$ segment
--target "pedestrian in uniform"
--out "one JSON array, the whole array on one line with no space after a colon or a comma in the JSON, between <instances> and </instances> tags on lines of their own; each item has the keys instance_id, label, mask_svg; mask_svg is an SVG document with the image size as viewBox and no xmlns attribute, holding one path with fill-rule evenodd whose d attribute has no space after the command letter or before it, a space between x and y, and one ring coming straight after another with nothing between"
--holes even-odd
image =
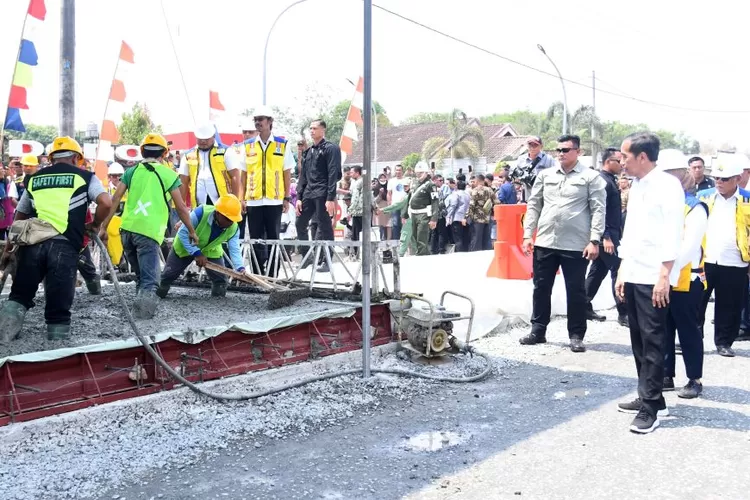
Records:
<instances>
[{"instance_id":1,"label":"pedestrian in uniform","mask_svg":"<svg viewBox=\"0 0 750 500\"><path fill-rule=\"evenodd\" d=\"M408 202L402 211L402 219L411 219L412 229L412 244L416 251L416 255L429 255L429 231L437 226L437 220L440 214L437 188L431 179L429 167L426 162L420 161L415 167L415 173L418 177L417 184L411 191Z\"/></svg>"},{"instance_id":2,"label":"pedestrian in uniform","mask_svg":"<svg viewBox=\"0 0 750 500\"><path fill-rule=\"evenodd\" d=\"M670 287L678 284L678 273L672 273L674 264L679 255L683 237L683 226L685 222L685 195L681 183L674 177L656 168L660 143L658 137L651 133L637 133L626 137L621 146L624 167L627 173L635 178L630 189L627 220L620 249L621 265L616 286L618 297L626 303L631 342L638 378L638 396L634 401L619 403L618 411L637 414L629 427L632 432L649 433L659 426L659 416L669 415L662 392L664 379L664 351L668 306L670 298Z\"/></svg>"},{"instance_id":3,"label":"pedestrian in uniform","mask_svg":"<svg viewBox=\"0 0 750 500\"><path fill-rule=\"evenodd\" d=\"M31 225L34 241L19 242L16 279L13 280L9 298L0 311L0 343L4 344L17 337L21 331L26 313L33 305L39 284L44 280L46 297L45 314L48 340L66 339L70 334L71 306L74 298L79 254L86 230L96 230L111 208L111 199L99 180L91 173L79 168L83 163L83 153L79 144L70 137L58 137L53 141L49 155L52 165L30 176L24 192L16 209L15 221L20 225ZM96 214L90 224L85 223L89 202L97 202ZM12 244L7 244L2 260L7 260Z\"/></svg>"},{"instance_id":4,"label":"pedestrian in uniform","mask_svg":"<svg viewBox=\"0 0 750 500\"><path fill-rule=\"evenodd\" d=\"M168 144L162 135L151 133L144 138L140 148L143 159L140 163L126 171L115 193L112 209L99 236L104 240L107 236L106 229L124 195L128 195L122 218L121 229L124 251L136 277L136 291L137 295L133 308L134 315L141 319L153 319L158 303L158 298L155 293L157 288L160 274L160 246L164 239L170 212L170 200L174 201L175 208L192 241L197 242L198 238L192 225L189 212L180 193L181 184L178 175L167 163Z\"/></svg>"}]
</instances>

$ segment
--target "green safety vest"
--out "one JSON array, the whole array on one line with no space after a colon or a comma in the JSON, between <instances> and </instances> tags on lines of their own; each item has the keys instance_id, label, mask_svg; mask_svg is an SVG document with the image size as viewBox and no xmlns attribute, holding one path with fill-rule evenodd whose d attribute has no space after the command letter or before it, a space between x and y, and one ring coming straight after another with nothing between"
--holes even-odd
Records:
<instances>
[{"instance_id":1,"label":"green safety vest","mask_svg":"<svg viewBox=\"0 0 750 500\"><path fill-rule=\"evenodd\" d=\"M121 229L148 237L156 241L160 246L163 241L168 224L171 195L168 190L175 182L178 177L174 171L158 162L139 163L135 168L128 187L128 195L123 212Z\"/></svg>"},{"instance_id":2,"label":"green safety vest","mask_svg":"<svg viewBox=\"0 0 750 500\"><path fill-rule=\"evenodd\" d=\"M89 202L88 195L88 188L92 174L74 166L62 163L58 163L29 177L29 184L27 188L27 195L32 199L37 218L49 223L75 246L80 249L83 243L83 237L85 230L85 220Z\"/></svg>"},{"instance_id":3,"label":"green safety vest","mask_svg":"<svg viewBox=\"0 0 750 500\"><path fill-rule=\"evenodd\" d=\"M233 237L239 229L237 223L233 223L227 228L214 240L210 241L211 229L211 215L215 210L214 206L203 205L203 215L196 228L196 233L198 237L198 247L203 255L210 259L218 259L222 257L223 253L222 245ZM183 258L191 256L185 247L179 237L174 240L173 248L177 256Z\"/></svg>"}]
</instances>

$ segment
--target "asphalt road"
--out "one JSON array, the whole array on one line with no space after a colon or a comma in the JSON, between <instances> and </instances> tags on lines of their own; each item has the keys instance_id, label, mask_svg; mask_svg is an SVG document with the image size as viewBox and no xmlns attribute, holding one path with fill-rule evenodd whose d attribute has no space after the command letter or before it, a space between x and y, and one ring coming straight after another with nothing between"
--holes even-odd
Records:
<instances>
[{"instance_id":1,"label":"asphalt road","mask_svg":"<svg viewBox=\"0 0 750 500\"><path fill-rule=\"evenodd\" d=\"M157 470L123 487L104 493L102 499L207 499L212 498L285 499L308 498L336 499L457 498L475 499L530 498L660 498L665 499L748 498L750 452L750 343L735 344L738 356L730 360L714 354L712 341L706 341L704 396L693 401L679 400L673 392L666 395L672 416L662 419L662 426L650 435L635 435L627 430L632 416L616 412L616 402L635 397L635 371L627 331L612 321L590 325L587 337L588 352L574 355L566 347L565 318L553 321L546 346L523 347L518 344L523 328L479 341L477 347L495 357L500 373L480 383L468 385L434 385L428 393L405 401L382 399L380 404L321 431L284 439L234 439L221 454L166 472ZM685 383L682 361L678 356L678 386Z\"/></svg>"}]
</instances>

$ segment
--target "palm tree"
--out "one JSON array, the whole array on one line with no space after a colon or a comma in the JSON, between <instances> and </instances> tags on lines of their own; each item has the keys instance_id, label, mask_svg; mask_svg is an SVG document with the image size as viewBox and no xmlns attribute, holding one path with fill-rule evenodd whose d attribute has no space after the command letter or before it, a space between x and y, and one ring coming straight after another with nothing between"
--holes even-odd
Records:
<instances>
[{"instance_id":1,"label":"palm tree","mask_svg":"<svg viewBox=\"0 0 750 500\"><path fill-rule=\"evenodd\" d=\"M597 147L601 147L601 139L604 134L604 128L603 124L595 112L593 106L583 105L574 112L571 122L571 129L575 135L579 135L583 143L591 144L592 148ZM592 139L592 129L596 137Z\"/></svg>"},{"instance_id":2,"label":"palm tree","mask_svg":"<svg viewBox=\"0 0 750 500\"><path fill-rule=\"evenodd\" d=\"M475 161L481 156L485 143L485 139L482 130L479 126L472 124L466 114L462 110L454 109L451 113L448 125L448 138L442 137L433 137L423 143L422 156L426 162L433 160L442 165L443 160L450 155L451 161L455 158L469 158Z\"/></svg>"}]
</instances>

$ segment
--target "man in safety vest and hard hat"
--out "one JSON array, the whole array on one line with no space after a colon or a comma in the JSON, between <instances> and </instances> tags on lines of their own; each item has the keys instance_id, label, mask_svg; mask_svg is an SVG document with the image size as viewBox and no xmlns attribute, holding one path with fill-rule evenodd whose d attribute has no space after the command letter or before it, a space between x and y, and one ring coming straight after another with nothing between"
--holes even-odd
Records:
<instances>
[{"instance_id":1,"label":"man in safety vest and hard hat","mask_svg":"<svg viewBox=\"0 0 750 500\"><path fill-rule=\"evenodd\" d=\"M172 284L194 260L199 267L204 267L208 261L224 267L223 244L227 244L232 264L237 272L244 272L244 269L238 234L239 230L237 223L242 220L241 204L238 198L230 193L219 198L215 206L203 205L192 211L190 215L191 223L196 229L198 240L197 244L191 244L188 231L183 225L178 231L161 276L161 281L156 293L160 298L165 298ZM222 297L226 295L227 283L226 277L211 270L206 271L212 282L211 296Z\"/></svg>"},{"instance_id":2,"label":"man in safety vest and hard hat","mask_svg":"<svg viewBox=\"0 0 750 500\"><path fill-rule=\"evenodd\" d=\"M189 189L190 208L194 209L203 204L215 205L221 196L228 194L240 195L240 172L233 166L225 165L225 148L216 145L215 140L216 130L211 123L199 125L194 132L197 142L197 146L183 154L178 173L182 183L181 191L183 199L187 199Z\"/></svg>"},{"instance_id":3,"label":"man in safety vest and hard hat","mask_svg":"<svg viewBox=\"0 0 750 500\"><path fill-rule=\"evenodd\" d=\"M287 139L272 135L273 123L273 111L268 106L263 106L254 111L254 124L259 135L244 143L244 151L240 154L231 154L228 158L228 163L236 166L242 173L242 199L248 211L248 222L250 238L255 239L265 238L272 240L279 239L282 212L289 209L290 195L291 173L296 165L293 154L287 143ZM255 251L260 269L254 270L261 274L267 260L267 249L263 246L256 246ZM275 270L272 265L269 274L273 275Z\"/></svg>"},{"instance_id":4,"label":"man in safety vest and hard hat","mask_svg":"<svg viewBox=\"0 0 750 500\"><path fill-rule=\"evenodd\" d=\"M9 299L0 310L0 343L6 343L20 334L27 310L34 306L34 299L40 283L44 280L46 297L45 314L48 340L66 339L70 334L71 306L74 298L78 258L86 229L97 230L111 208L111 199L99 180L92 174L79 168L83 161L83 153L79 144L71 137L58 137L53 141L49 155L53 165L30 176L29 181L16 209L15 226L28 226L29 231L18 240L17 278L13 282ZM89 202L97 202L96 212L90 225L85 223ZM6 260L13 245L8 244L2 260Z\"/></svg>"},{"instance_id":5,"label":"man in safety vest and hard hat","mask_svg":"<svg viewBox=\"0 0 750 500\"><path fill-rule=\"evenodd\" d=\"M172 200L180 218L187 228L190 238L197 242L197 237L190 221L190 214L180 194L180 178L167 164L168 144L162 135L151 133L144 138L140 147L143 158L140 164L127 170L123 176L114 196L112 209L100 234L101 238L106 238L106 228L114 216L123 196L128 194L122 217L121 231L124 250L136 276L136 285L137 295L133 310L135 317L148 320L154 316L158 302L155 292L157 287L160 273L160 249L168 223L170 208L170 200Z\"/></svg>"},{"instance_id":6,"label":"man in safety vest and hard hat","mask_svg":"<svg viewBox=\"0 0 750 500\"><path fill-rule=\"evenodd\" d=\"M17 168L15 182L19 200L25 191L29 175L30 176L37 172L39 165L38 157L32 154L27 154L20 159L17 163Z\"/></svg>"},{"instance_id":7,"label":"man in safety vest and hard hat","mask_svg":"<svg viewBox=\"0 0 750 500\"><path fill-rule=\"evenodd\" d=\"M108 253L114 266L120 266L123 260L124 251L120 234L120 229L122 221L122 216L127 198L127 191L122 196L119 203L115 209L115 213L108 225L106 226L107 236L107 245ZM121 179L124 174L124 168L119 162L112 162L108 168L108 172L109 184L108 191L111 196L114 196L118 188L121 183Z\"/></svg>"},{"instance_id":8,"label":"man in safety vest and hard hat","mask_svg":"<svg viewBox=\"0 0 750 500\"><path fill-rule=\"evenodd\" d=\"M256 128L254 118L252 117L244 117L241 122L240 127L243 137L243 142L232 145L232 151L225 155L227 159L235 157L238 158L245 153L245 145L253 141L258 136L258 132ZM247 211L243 205L243 218L239 225L240 228L239 235L240 240L244 240L245 234L245 230L247 226ZM236 161L228 160L233 165L237 163Z\"/></svg>"}]
</instances>

